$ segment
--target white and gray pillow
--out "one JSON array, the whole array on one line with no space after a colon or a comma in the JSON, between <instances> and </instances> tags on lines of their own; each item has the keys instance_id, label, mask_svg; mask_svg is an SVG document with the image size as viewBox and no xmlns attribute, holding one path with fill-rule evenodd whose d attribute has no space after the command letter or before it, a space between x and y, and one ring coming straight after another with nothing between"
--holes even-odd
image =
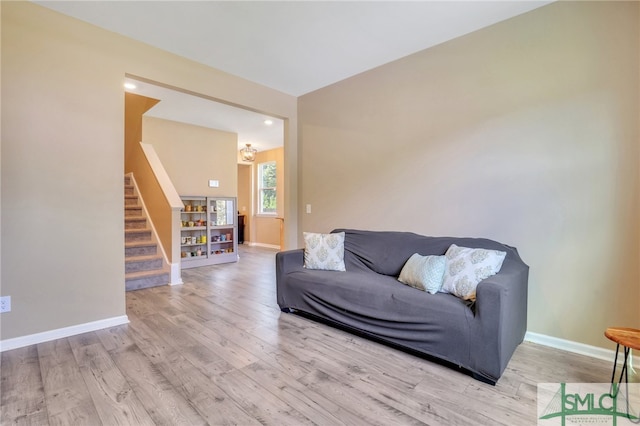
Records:
<instances>
[{"instance_id":1,"label":"white and gray pillow","mask_svg":"<svg viewBox=\"0 0 640 426\"><path fill-rule=\"evenodd\" d=\"M453 294L465 300L475 300L477 285L483 280L499 272L506 256L506 252L486 249L478 249L463 247L452 244L446 252L446 268L442 287L442 291Z\"/></svg>"},{"instance_id":2,"label":"white and gray pillow","mask_svg":"<svg viewBox=\"0 0 640 426\"><path fill-rule=\"evenodd\" d=\"M304 256L304 268L311 269L338 271L346 271L344 260L344 247L345 233L343 232L326 234L305 232L303 234L305 243Z\"/></svg>"},{"instance_id":3,"label":"white and gray pillow","mask_svg":"<svg viewBox=\"0 0 640 426\"><path fill-rule=\"evenodd\" d=\"M425 256L415 253L407 260L402 269L398 280L403 283L420 290L433 294L437 293L441 289L446 265L446 256Z\"/></svg>"}]
</instances>

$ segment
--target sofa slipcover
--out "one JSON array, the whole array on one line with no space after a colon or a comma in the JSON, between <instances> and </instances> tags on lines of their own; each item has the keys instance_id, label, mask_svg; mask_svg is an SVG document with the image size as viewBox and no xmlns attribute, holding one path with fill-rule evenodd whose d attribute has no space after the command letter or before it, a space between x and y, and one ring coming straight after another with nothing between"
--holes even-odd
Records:
<instances>
[{"instance_id":1,"label":"sofa slipcover","mask_svg":"<svg viewBox=\"0 0 640 426\"><path fill-rule=\"evenodd\" d=\"M432 237L406 232L337 229L332 232L345 232L345 272L307 269L303 267L303 248L276 253L277 302L282 311L303 314L411 352L444 361L467 371L479 380L493 384L500 378L517 346L523 341L527 320L528 266L523 262L515 248L488 239L449 237ZM403 266L412 254L431 255L444 255L451 243L463 247L492 249L507 252L500 272L478 283L475 302L471 303L447 293L430 294L403 284L397 280Z\"/></svg>"}]
</instances>

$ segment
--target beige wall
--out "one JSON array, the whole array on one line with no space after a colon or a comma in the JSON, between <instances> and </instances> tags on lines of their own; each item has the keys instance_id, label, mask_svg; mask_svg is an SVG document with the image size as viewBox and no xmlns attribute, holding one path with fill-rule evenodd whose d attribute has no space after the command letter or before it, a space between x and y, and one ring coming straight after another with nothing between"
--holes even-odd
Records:
<instances>
[{"instance_id":1,"label":"beige wall","mask_svg":"<svg viewBox=\"0 0 640 426\"><path fill-rule=\"evenodd\" d=\"M299 103L300 174L300 231L327 231L339 227L413 231L421 234L489 237L517 247L530 268L528 331L610 349L611 345L603 336L604 329L611 325L640 327L639 151L639 4L635 2L558 2L370 71L301 97ZM304 214L303 205L312 204L312 214Z\"/></svg>"},{"instance_id":2,"label":"beige wall","mask_svg":"<svg viewBox=\"0 0 640 426\"><path fill-rule=\"evenodd\" d=\"M252 220L253 226L251 234L251 242L272 246L280 246L281 242L281 235L280 235L282 220L277 218L284 218L284 199L287 189L285 185L284 152L284 148L278 148L270 150L258 152L256 156L254 171L254 182L258 183L258 164L272 161L276 162L277 183L276 202L278 211L276 216L255 214ZM258 194L256 189L254 203L256 210L258 209Z\"/></svg>"},{"instance_id":3,"label":"beige wall","mask_svg":"<svg viewBox=\"0 0 640 426\"><path fill-rule=\"evenodd\" d=\"M134 41L51 11L30 2L0 2L2 35L1 57L2 148L1 181L2 185L1 218L1 295L12 295L12 312L2 314L0 336L4 340L125 315L124 279L123 148L124 95L122 86L125 74L142 77L282 118L288 118L285 143L293 173L289 175L295 188L297 119L296 98ZM287 207L295 219L297 202L295 191ZM295 239L295 222L290 224Z\"/></svg>"},{"instance_id":4,"label":"beige wall","mask_svg":"<svg viewBox=\"0 0 640 426\"><path fill-rule=\"evenodd\" d=\"M637 301L640 297L639 232L638 25L637 2L559 2L366 73L300 98L303 143L299 149L295 98L100 29L27 2L0 2L2 25L1 72L1 225L0 294L12 296L12 312L1 315L0 338L7 339L125 314L122 192L123 160L123 77L127 73L285 118L286 194L287 241L290 246L300 243L298 230L327 230L340 226L409 230L427 234L487 236L516 246L531 267L529 325L531 331L604 347L603 328L613 324L640 327ZM313 214L296 213L306 203L313 204ZM298 192L297 169L304 167Z\"/></svg>"},{"instance_id":5,"label":"beige wall","mask_svg":"<svg viewBox=\"0 0 640 426\"><path fill-rule=\"evenodd\" d=\"M177 191L182 196L218 196L237 197L237 170L236 166L237 134L178 122L153 117L143 116L143 142L152 144ZM220 187L212 188L208 186L210 179L218 180Z\"/></svg>"}]
</instances>

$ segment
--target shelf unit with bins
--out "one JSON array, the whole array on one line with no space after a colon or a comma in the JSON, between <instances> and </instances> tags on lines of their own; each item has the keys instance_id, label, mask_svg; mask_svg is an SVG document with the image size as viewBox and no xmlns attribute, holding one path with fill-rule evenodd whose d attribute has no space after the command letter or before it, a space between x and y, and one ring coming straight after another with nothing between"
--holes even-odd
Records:
<instances>
[{"instance_id":1,"label":"shelf unit with bins","mask_svg":"<svg viewBox=\"0 0 640 426\"><path fill-rule=\"evenodd\" d=\"M182 196L184 207L181 211L180 220L181 237L180 241L181 265L182 269L221 263L234 262L238 260L237 249L237 232L235 198L226 197Z\"/></svg>"},{"instance_id":2,"label":"shelf unit with bins","mask_svg":"<svg viewBox=\"0 0 640 426\"><path fill-rule=\"evenodd\" d=\"M207 223L207 197L181 197L184 205L180 215L181 225L181 241L180 241L182 268L201 266L208 264Z\"/></svg>"}]
</instances>

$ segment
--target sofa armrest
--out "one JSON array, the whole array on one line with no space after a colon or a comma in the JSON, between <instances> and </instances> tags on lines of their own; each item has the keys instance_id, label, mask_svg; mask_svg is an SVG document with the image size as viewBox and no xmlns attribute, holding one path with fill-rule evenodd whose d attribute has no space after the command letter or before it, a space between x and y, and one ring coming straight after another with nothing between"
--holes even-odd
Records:
<instances>
[{"instance_id":1,"label":"sofa armrest","mask_svg":"<svg viewBox=\"0 0 640 426\"><path fill-rule=\"evenodd\" d=\"M477 287L476 296L476 319L472 336L472 350L482 352L475 354L478 361L478 368L486 369L486 376L492 378L499 379L517 346L523 341L526 332L527 322L528 274L529 267L521 261L511 260L506 260L499 273L482 281Z\"/></svg>"},{"instance_id":2,"label":"sofa armrest","mask_svg":"<svg viewBox=\"0 0 640 426\"><path fill-rule=\"evenodd\" d=\"M276 253L276 280L277 302L281 309L287 308L288 307L285 300L286 296L286 275L292 272L303 270L304 256L304 249L295 249L293 250L283 251Z\"/></svg>"}]
</instances>

